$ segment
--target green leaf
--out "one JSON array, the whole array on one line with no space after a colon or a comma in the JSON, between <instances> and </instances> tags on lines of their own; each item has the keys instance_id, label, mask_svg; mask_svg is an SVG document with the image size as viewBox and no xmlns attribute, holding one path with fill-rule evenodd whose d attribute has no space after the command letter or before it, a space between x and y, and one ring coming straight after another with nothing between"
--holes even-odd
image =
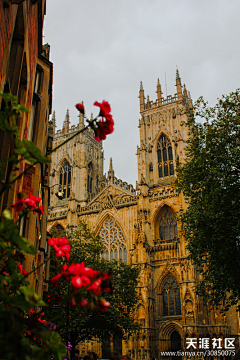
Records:
<instances>
[{"instance_id":1,"label":"green leaf","mask_svg":"<svg viewBox=\"0 0 240 360\"><path fill-rule=\"evenodd\" d=\"M25 112L29 113L29 109L23 105L21 104L19 104L18 107L19 110Z\"/></svg>"},{"instance_id":2,"label":"green leaf","mask_svg":"<svg viewBox=\"0 0 240 360\"><path fill-rule=\"evenodd\" d=\"M47 306L45 302L42 300L40 296L36 294L34 288L32 287L20 286L19 289L22 293L24 295L25 299L30 305L35 306Z\"/></svg>"},{"instance_id":3,"label":"green leaf","mask_svg":"<svg viewBox=\"0 0 240 360\"><path fill-rule=\"evenodd\" d=\"M23 147L23 143L19 138L15 138L14 140L15 146L17 149L21 149Z\"/></svg>"},{"instance_id":4,"label":"green leaf","mask_svg":"<svg viewBox=\"0 0 240 360\"><path fill-rule=\"evenodd\" d=\"M0 96L6 101L11 101L18 102L18 98L10 93L3 93L1 90L0 92Z\"/></svg>"},{"instance_id":5,"label":"green leaf","mask_svg":"<svg viewBox=\"0 0 240 360\"><path fill-rule=\"evenodd\" d=\"M45 157L42 153L40 149L32 142L28 140L23 140L25 146L27 150L28 154L24 155L26 159L29 153L29 158L27 159L34 159L34 162L37 161L41 163L49 163L51 162L51 158Z\"/></svg>"},{"instance_id":6,"label":"green leaf","mask_svg":"<svg viewBox=\"0 0 240 360\"><path fill-rule=\"evenodd\" d=\"M21 236L17 237L19 238L15 238L14 243L18 245L20 250L20 252L26 253L30 254L35 255L36 251L36 249L33 245L29 244L28 240L25 238Z\"/></svg>"},{"instance_id":7,"label":"green leaf","mask_svg":"<svg viewBox=\"0 0 240 360\"><path fill-rule=\"evenodd\" d=\"M2 216L6 219L8 220L12 220L11 212L9 210L5 209L2 213Z\"/></svg>"}]
</instances>

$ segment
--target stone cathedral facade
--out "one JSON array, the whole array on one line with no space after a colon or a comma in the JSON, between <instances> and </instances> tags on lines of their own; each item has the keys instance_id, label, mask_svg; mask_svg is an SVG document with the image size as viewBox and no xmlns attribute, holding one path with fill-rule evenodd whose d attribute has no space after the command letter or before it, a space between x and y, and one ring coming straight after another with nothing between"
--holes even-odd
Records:
<instances>
[{"instance_id":1,"label":"stone cathedral facade","mask_svg":"<svg viewBox=\"0 0 240 360\"><path fill-rule=\"evenodd\" d=\"M176 77L176 95L163 97L159 80L157 84L157 97L155 101L145 98L142 82L139 90L140 114L139 126L140 136L140 145L137 149L138 173L137 189L115 176L112 159L106 176L103 172L103 162L104 158L102 144L95 141L92 129L80 134L53 154L51 173L51 195L48 227L49 233L55 227L77 226L78 218L84 218L95 232L101 236L105 246L105 252L103 256L107 259L121 259L132 265L139 265L141 270L138 290L141 298L136 316L143 329L140 335L129 337L128 342L122 342L121 347L122 354L127 354L133 359L142 359L161 358L161 351L186 350L186 338L215 338L236 337L235 345L238 344L239 327L235 307L224 316L219 310L210 310L193 291L198 279L198 274L187 258L186 244L181 234L177 218L178 211L186 206L182 195L177 194L174 188L176 161L184 162L184 149L187 138L187 128L181 125L186 119L185 109L192 106L190 94L182 84L177 70ZM71 126L68 111L62 129L55 132L55 113L49 124L54 134L53 147L60 143L79 129L84 126L84 117L80 114L78 126ZM90 351L95 351L101 358L102 354L101 344L96 341L80 345L80 354L85 355ZM54 193L61 188L64 193L64 200L58 200Z\"/></svg>"}]
</instances>

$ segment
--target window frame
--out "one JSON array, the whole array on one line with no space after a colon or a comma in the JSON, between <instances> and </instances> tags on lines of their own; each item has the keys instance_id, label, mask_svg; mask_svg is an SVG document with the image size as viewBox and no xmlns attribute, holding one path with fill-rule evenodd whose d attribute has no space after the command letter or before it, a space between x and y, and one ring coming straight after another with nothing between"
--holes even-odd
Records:
<instances>
[{"instance_id":1,"label":"window frame","mask_svg":"<svg viewBox=\"0 0 240 360\"><path fill-rule=\"evenodd\" d=\"M174 170L174 159L173 148L172 143L170 139L166 134L162 133L161 134L158 139L157 146L157 152L156 150L157 156L157 161L158 177L159 179L170 176L174 175L175 171Z\"/></svg>"},{"instance_id":2,"label":"window frame","mask_svg":"<svg viewBox=\"0 0 240 360\"><path fill-rule=\"evenodd\" d=\"M165 279L163 284L161 293L162 305L162 316L165 317L173 317L182 316L181 301L181 297L180 288L179 284L175 278L172 274L169 274ZM167 303L163 303L167 300ZM175 286L173 288L173 285L177 285Z\"/></svg>"},{"instance_id":3,"label":"window frame","mask_svg":"<svg viewBox=\"0 0 240 360\"><path fill-rule=\"evenodd\" d=\"M72 174L72 167L67 159L64 159L61 163L59 170L59 191L63 193L63 199L67 199L70 197L71 193Z\"/></svg>"},{"instance_id":4,"label":"window frame","mask_svg":"<svg viewBox=\"0 0 240 360\"><path fill-rule=\"evenodd\" d=\"M104 259L112 261L113 260L121 261L127 263L128 257L127 252L126 239L121 228L115 219L110 216L108 216L102 224L98 233L98 234L102 239L104 246L106 250L103 252L102 256ZM113 232L110 232L112 228Z\"/></svg>"},{"instance_id":5,"label":"window frame","mask_svg":"<svg viewBox=\"0 0 240 360\"><path fill-rule=\"evenodd\" d=\"M160 214L160 215L157 220L157 227L158 231L157 234L160 241L161 242L172 242L177 240L178 238L178 224L177 220L176 215L172 208L168 206L164 207ZM173 236L171 236L171 228L173 228ZM162 236L161 233L161 229L163 229ZM164 216L167 215L167 218ZM167 232L166 234L166 230L167 228ZM167 234L168 232L168 236L166 236ZM170 216L171 213L171 218Z\"/></svg>"}]
</instances>

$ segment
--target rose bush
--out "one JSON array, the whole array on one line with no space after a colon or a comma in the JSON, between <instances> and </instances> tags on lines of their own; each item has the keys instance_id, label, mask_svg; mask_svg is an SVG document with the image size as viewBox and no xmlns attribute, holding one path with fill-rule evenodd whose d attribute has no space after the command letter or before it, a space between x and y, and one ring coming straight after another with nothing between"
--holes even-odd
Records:
<instances>
[{"instance_id":1,"label":"rose bush","mask_svg":"<svg viewBox=\"0 0 240 360\"><path fill-rule=\"evenodd\" d=\"M44 214L44 209L41 204L41 198L32 194L27 197L19 193L17 201L13 203L14 219L10 210L3 210L0 219L0 343L1 355L7 360L24 360L28 359L41 360L49 360L50 356L54 356L54 359L61 360L66 357L66 348L60 335L55 331L56 327L50 320L46 318L41 309L48 306L35 291L26 278L51 259L49 257L30 272L23 269L22 259L25 253L35 257L36 249L20 232L20 220L24 215L27 220L29 212L40 215ZM32 141L20 140L15 118L23 112L28 112L27 108L18 104L17 98L11 95L0 92L5 107L0 114L0 130L9 134L12 146L12 154L7 160L8 168L20 172L15 176L10 177L11 173L5 179L5 172L6 164L0 164L0 198L19 179L33 167L37 164L46 164L51 162L49 155L58 148L89 127L93 129L96 135L98 127L98 120L89 121L86 126L52 150L45 157ZM70 279L72 287L68 296L64 299L60 297L49 303L48 307L53 306L59 301L74 304L76 298L81 308L89 304L88 309L92 309L92 304L101 311L105 312L110 305L109 301L104 300L101 295L101 291L110 291L111 285L105 286L105 281L111 280L109 275L85 267L84 263L77 264L63 265L59 274L50 280L57 286L61 278L68 283ZM53 246L55 253L53 257L62 257L69 261L71 247L66 237L64 238L54 238L49 240L49 245ZM108 105L103 103L102 113L109 117ZM24 160L28 165L22 173L19 169L23 167L18 165ZM77 108L83 115L85 111L83 104L77 104ZM84 297L80 292L85 289Z\"/></svg>"}]
</instances>

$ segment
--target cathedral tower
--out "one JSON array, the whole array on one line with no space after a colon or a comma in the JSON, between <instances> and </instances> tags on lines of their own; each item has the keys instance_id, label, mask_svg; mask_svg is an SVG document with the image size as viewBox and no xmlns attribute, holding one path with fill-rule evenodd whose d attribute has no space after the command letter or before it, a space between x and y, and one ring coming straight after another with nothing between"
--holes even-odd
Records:
<instances>
[{"instance_id":1,"label":"cathedral tower","mask_svg":"<svg viewBox=\"0 0 240 360\"><path fill-rule=\"evenodd\" d=\"M184 154L183 149L187 134L185 128L179 125L186 120L187 115L184 113L184 109L192 106L192 103L189 92L182 92L181 80L177 69L176 76L176 85L177 93L173 96L169 95L165 100L162 96L161 86L158 78L157 87L157 98L155 102L149 100L149 96L145 102L143 86L141 81L139 94L140 104L140 113L141 117L139 121L140 137L140 146L137 150L138 162L138 177L140 183L142 178L149 187L156 186L163 183L170 182L174 179L175 168L177 160L182 161Z\"/></svg>"},{"instance_id":2,"label":"cathedral tower","mask_svg":"<svg viewBox=\"0 0 240 360\"><path fill-rule=\"evenodd\" d=\"M65 220L63 226L77 224L77 219L74 215L78 205L83 206L99 191L103 177L103 154L102 143L97 142L94 138L94 134L91 128L75 137L52 154L50 194L51 193L50 207L50 219L53 221L60 218ZM62 130L58 130L53 137L53 147L57 146L68 138L72 136L84 126L84 116L80 113L78 124L70 127L70 116L68 109L64 120ZM63 199L59 199L55 195L58 191L63 193ZM54 111L52 122L55 130L56 116ZM68 210L70 206L72 210L72 216L68 217ZM54 212L51 211L54 208Z\"/></svg>"},{"instance_id":3,"label":"cathedral tower","mask_svg":"<svg viewBox=\"0 0 240 360\"><path fill-rule=\"evenodd\" d=\"M176 163L184 161L184 149L187 138L187 130L183 123L187 121L186 109L193 107L190 94L182 83L177 69L176 76L176 94L163 97L160 81L157 79L156 101L145 98L142 82L139 90L140 113L139 127L140 135L140 145L137 149L138 179L136 191L131 185L115 176L112 158L107 176L103 176L103 152L101 144L96 142L91 130L79 135L61 148L53 155L52 168L52 194L49 218L49 232L55 226L78 225L78 218L83 218L102 239L104 247L103 258L110 260L121 260L140 269L138 289L140 299L135 315L143 330L140 334L130 336L126 342L120 342L121 347L117 349L134 360L149 360L153 358L162 358L161 351L171 351L186 350L186 338L195 338L201 347L200 338L224 338L238 335L239 331L236 310L231 308L225 316L218 309L209 309L195 293L198 276L196 269L189 260L186 244L177 215L180 210L187 208L183 195L176 192L174 185L176 178ZM66 117L63 130L58 130L54 137L54 146L60 143L83 126L83 115L80 115L79 124L66 130L70 120L69 116ZM97 340L91 349L104 358L104 349ZM57 200L54 194L58 188L64 191L64 201ZM81 344L81 354L87 355L88 344Z\"/></svg>"}]
</instances>

